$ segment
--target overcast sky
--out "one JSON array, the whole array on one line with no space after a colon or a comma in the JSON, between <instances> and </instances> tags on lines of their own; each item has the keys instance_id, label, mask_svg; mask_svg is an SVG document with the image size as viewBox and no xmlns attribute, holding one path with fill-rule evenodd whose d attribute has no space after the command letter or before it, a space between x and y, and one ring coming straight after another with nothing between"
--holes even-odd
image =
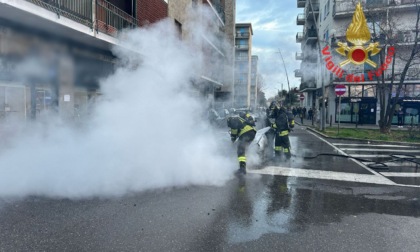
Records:
<instances>
[{"instance_id":1,"label":"overcast sky","mask_svg":"<svg viewBox=\"0 0 420 252\"><path fill-rule=\"evenodd\" d=\"M283 89L288 89L286 75L279 51L280 50L283 56L285 62L291 88L300 86L300 78L294 78L294 70L300 68L300 61L295 61L295 53L301 51L300 44L296 43L296 33L302 30L302 26L296 26L296 20L297 14L303 12L303 8L297 8L297 0L236 0L237 10L236 23L251 23L253 28L253 34L252 55L257 55L259 58L259 73L263 76L265 84L264 90L267 99L277 94L277 90L281 90L281 83L283 83Z\"/></svg>"}]
</instances>

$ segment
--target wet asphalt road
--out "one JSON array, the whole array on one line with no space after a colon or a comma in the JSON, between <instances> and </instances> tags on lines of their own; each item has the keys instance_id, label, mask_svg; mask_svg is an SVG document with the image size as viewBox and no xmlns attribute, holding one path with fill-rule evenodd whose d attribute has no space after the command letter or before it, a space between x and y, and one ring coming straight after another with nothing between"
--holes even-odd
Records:
<instances>
[{"instance_id":1,"label":"wet asphalt road","mask_svg":"<svg viewBox=\"0 0 420 252\"><path fill-rule=\"evenodd\" d=\"M418 235L420 228L420 188L390 185L358 183L345 181L265 174L258 174L250 172L244 177L234 178L221 187L187 187L145 192L118 198L73 200L32 197L20 200L0 199L0 251L417 251L420 246ZM349 159L323 155L314 159L304 159L323 153L337 153L334 148L298 126L292 134L291 139L295 155L290 162L267 165L275 167L289 167L308 170L318 170L369 175L375 175Z\"/></svg>"}]
</instances>

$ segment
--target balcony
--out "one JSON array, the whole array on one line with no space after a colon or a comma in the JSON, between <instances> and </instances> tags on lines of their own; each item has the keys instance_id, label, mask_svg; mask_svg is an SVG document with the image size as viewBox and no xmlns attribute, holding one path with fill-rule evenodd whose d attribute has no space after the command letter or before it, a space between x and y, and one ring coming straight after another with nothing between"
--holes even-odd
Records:
<instances>
[{"instance_id":1,"label":"balcony","mask_svg":"<svg viewBox=\"0 0 420 252\"><path fill-rule=\"evenodd\" d=\"M249 38L250 36L250 32L236 32L236 37L239 38Z\"/></svg>"},{"instance_id":2,"label":"balcony","mask_svg":"<svg viewBox=\"0 0 420 252\"><path fill-rule=\"evenodd\" d=\"M319 15L319 1L317 0L313 0L311 1L312 5L312 9L310 4L308 4L305 8L306 18L309 20L314 20L314 15L316 20L317 19Z\"/></svg>"},{"instance_id":3,"label":"balcony","mask_svg":"<svg viewBox=\"0 0 420 252\"><path fill-rule=\"evenodd\" d=\"M299 25L304 25L305 23L305 15L302 13L297 15L296 24Z\"/></svg>"},{"instance_id":4,"label":"balcony","mask_svg":"<svg viewBox=\"0 0 420 252\"><path fill-rule=\"evenodd\" d=\"M294 69L295 77L303 77L302 71L300 69L296 69L295 71Z\"/></svg>"},{"instance_id":5,"label":"balcony","mask_svg":"<svg viewBox=\"0 0 420 252\"><path fill-rule=\"evenodd\" d=\"M212 0L208 1L203 1L203 3L207 4L211 7L218 17L223 24L225 23L225 12L223 7L220 2L220 0Z\"/></svg>"},{"instance_id":6,"label":"balcony","mask_svg":"<svg viewBox=\"0 0 420 252\"><path fill-rule=\"evenodd\" d=\"M304 36L306 44L312 44L317 42L317 33L315 29L308 29L304 34Z\"/></svg>"},{"instance_id":7,"label":"balcony","mask_svg":"<svg viewBox=\"0 0 420 252\"><path fill-rule=\"evenodd\" d=\"M316 88L316 83L313 81L306 81L301 83L299 88L301 91L305 89L311 88L312 89Z\"/></svg>"},{"instance_id":8,"label":"balcony","mask_svg":"<svg viewBox=\"0 0 420 252\"><path fill-rule=\"evenodd\" d=\"M317 62L318 56L318 52L314 49L312 50L308 50L304 52L303 53L303 60L307 62L312 63Z\"/></svg>"},{"instance_id":9,"label":"balcony","mask_svg":"<svg viewBox=\"0 0 420 252\"><path fill-rule=\"evenodd\" d=\"M306 4L306 0L297 0L297 7L300 8L304 8Z\"/></svg>"},{"instance_id":10,"label":"balcony","mask_svg":"<svg viewBox=\"0 0 420 252\"><path fill-rule=\"evenodd\" d=\"M235 45L235 49L240 50L249 50L249 45L247 44L241 44L239 45Z\"/></svg>"},{"instance_id":11,"label":"balcony","mask_svg":"<svg viewBox=\"0 0 420 252\"><path fill-rule=\"evenodd\" d=\"M299 52L301 53L296 52L295 57L296 60L303 60L304 56L303 58L303 53Z\"/></svg>"},{"instance_id":12,"label":"balcony","mask_svg":"<svg viewBox=\"0 0 420 252\"><path fill-rule=\"evenodd\" d=\"M394 10L399 10L403 11L409 8L414 8L415 6L416 0L361 0L365 12L376 11L383 11L385 7L390 8ZM349 16L353 15L356 7L355 3L345 0L337 0L333 6L333 16L336 17L345 16Z\"/></svg>"},{"instance_id":13,"label":"balcony","mask_svg":"<svg viewBox=\"0 0 420 252\"><path fill-rule=\"evenodd\" d=\"M58 17L62 16L93 29L115 37L118 31L127 28L132 28L137 27L137 21L135 18L124 11L118 8L109 2L104 0L97 0L95 5L96 21L96 26L92 27L94 22L92 1L80 0L67 1L57 0L24 0L30 2L49 11L56 13Z\"/></svg>"},{"instance_id":14,"label":"balcony","mask_svg":"<svg viewBox=\"0 0 420 252\"><path fill-rule=\"evenodd\" d=\"M298 32L296 35L296 42L299 43L303 42L304 37L303 32Z\"/></svg>"}]
</instances>

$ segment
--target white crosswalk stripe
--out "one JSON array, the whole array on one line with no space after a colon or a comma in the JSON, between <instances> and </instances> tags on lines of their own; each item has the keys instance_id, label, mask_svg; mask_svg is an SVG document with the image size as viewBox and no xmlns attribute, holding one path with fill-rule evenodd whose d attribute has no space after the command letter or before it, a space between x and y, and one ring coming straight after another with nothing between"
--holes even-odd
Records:
<instances>
[{"instance_id":1,"label":"white crosswalk stripe","mask_svg":"<svg viewBox=\"0 0 420 252\"><path fill-rule=\"evenodd\" d=\"M292 177L300 177L317 179L330 180L334 180L352 182L365 183L387 185L395 185L395 183L389 180L384 177L376 175L372 175L352 173L338 172L319 170L314 170L295 168L284 167L274 166L269 166L262 169L256 170L248 170L248 173L260 174L285 176Z\"/></svg>"},{"instance_id":2,"label":"white crosswalk stripe","mask_svg":"<svg viewBox=\"0 0 420 252\"><path fill-rule=\"evenodd\" d=\"M383 176L393 178L391 177L406 178L413 178L420 177L420 148L407 145L381 144L368 144L346 143L333 143L333 145L351 157L368 160L370 161L360 161L365 165L372 168L375 163L379 163L379 165L376 167L382 171L378 172Z\"/></svg>"}]
</instances>

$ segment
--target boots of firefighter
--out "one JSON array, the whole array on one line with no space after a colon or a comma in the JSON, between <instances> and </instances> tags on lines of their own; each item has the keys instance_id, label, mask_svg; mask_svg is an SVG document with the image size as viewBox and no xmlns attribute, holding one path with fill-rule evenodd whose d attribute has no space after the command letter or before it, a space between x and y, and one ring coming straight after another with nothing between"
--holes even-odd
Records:
<instances>
[{"instance_id":1,"label":"boots of firefighter","mask_svg":"<svg viewBox=\"0 0 420 252\"><path fill-rule=\"evenodd\" d=\"M292 157L291 156L290 148L284 148L283 151L287 160L288 160Z\"/></svg>"},{"instance_id":2,"label":"boots of firefighter","mask_svg":"<svg viewBox=\"0 0 420 252\"><path fill-rule=\"evenodd\" d=\"M276 151L275 154L274 159L274 163L278 163L281 162L282 158L282 153L280 151Z\"/></svg>"},{"instance_id":3,"label":"boots of firefighter","mask_svg":"<svg viewBox=\"0 0 420 252\"><path fill-rule=\"evenodd\" d=\"M240 162L239 165L240 166L239 171L240 174L246 174L246 162Z\"/></svg>"}]
</instances>

